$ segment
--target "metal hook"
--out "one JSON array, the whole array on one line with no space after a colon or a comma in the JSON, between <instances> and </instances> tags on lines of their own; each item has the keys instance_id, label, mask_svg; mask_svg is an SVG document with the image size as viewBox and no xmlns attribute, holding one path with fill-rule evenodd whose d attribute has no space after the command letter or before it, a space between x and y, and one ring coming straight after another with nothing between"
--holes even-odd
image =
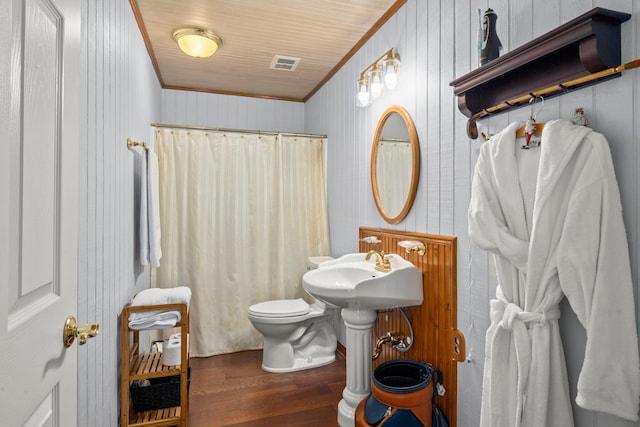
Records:
<instances>
[{"instance_id":1,"label":"metal hook","mask_svg":"<svg viewBox=\"0 0 640 427\"><path fill-rule=\"evenodd\" d=\"M544 97L540 96L536 96L532 94L531 93L532 98L530 98L529 103L530 105L531 103L531 113L530 117L534 119L535 120L537 119L537 115L541 112L544 107ZM540 101L541 99L541 104L539 109L538 110L534 115L533 112L534 106L539 98Z\"/></svg>"}]
</instances>

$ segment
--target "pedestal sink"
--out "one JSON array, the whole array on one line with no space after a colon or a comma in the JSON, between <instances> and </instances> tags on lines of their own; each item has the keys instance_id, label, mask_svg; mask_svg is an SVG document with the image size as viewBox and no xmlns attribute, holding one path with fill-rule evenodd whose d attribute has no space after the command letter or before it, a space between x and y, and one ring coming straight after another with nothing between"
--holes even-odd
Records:
<instances>
[{"instance_id":1,"label":"pedestal sink","mask_svg":"<svg viewBox=\"0 0 640 427\"><path fill-rule=\"evenodd\" d=\"M341 427L349 427L354 426L355 409L360 401L370 394L372 341L370 332L377 318L376 310L410 306L421 305L423 300L422 274L412 263L395 254L385 255L390 263L391 270L387 272L376 270L376 256L366 261L367 253L355 253L345 255L335 260L322 262L317 269L307 272L303 277L303 286L305 290L319 300L342 308L341 314L346 326L347 353L346 368L347 380L342 399L338 405L338 422Z\"/></svg>"}]
</instances>

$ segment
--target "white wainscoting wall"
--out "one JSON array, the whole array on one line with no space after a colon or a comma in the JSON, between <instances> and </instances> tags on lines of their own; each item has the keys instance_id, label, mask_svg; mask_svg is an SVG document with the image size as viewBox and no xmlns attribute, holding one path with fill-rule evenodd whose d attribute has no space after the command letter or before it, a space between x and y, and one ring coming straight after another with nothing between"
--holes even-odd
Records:
<instances>
[{"instance_id":1,"label":"white wainscoting wall","mask_svg":"<svg viewBox=\"0 0 640 427\"><path fill-rule=\"evenodd\" d=\"M632 19L622 25L623 62L640 57L640 3L636 0L493 0L489 6L485 0L409 0L307 104L160 89L127 0L83 1L83 75L80 189L78 321L101 323L100 335L78 350L78 426L118 426L118 312L134 293L150 285L149 271L140 267L135 251L136 228L133 154L125 149L126 138L148 140L150 122L184 125L328 134L328 196L332 253L335 257L358 249L358 229L360 225L458 236L458 327L465 335L474 361L459 365L459 426L475 427L479 418L485 331L488 326L488 300L494 293L495 279L485 253L469 244L466 215L472 172L480 142L468 140L465 130L466 118L458 112L450 81L476 67L477 8L492 7L498 15L498 31L506 52L597 6L632 13ZM571 116L576 107L584 107L592 126L609 139L620 186L632 261L632 271L637 284L640 255L638 238L640 223L640 124L640 70L610 81L547 101L539 121ZM408 217L399 225L387 225L378 215L371 193L369 169L372 137L379 116L391 104L402 104L414 118L421 145L421 176L415 204ZM355 107L355 84L360 71L392 46L397 48L402 58L399 87L387 93L373 106L363 109ZM561 323L573 394L582 359L585 332L565 306ZM575 409L577 427L617 427L640 426L608 416ZM525 120L529 109L522 108L481 122L480 131L497 132L512 120Z\"/></svg>"},{"instance_id":2,"label":"white wainscoting wall","mask_svg":"<svg viewBox=\"0 0 640 427\"><path fill-rule=\"evenodd\" d=\"M162 123L181 126L208 127L247 130L300 133L304 132L304 104L300 102L280 101L250 97L244 97L175 90L162 90Z\"/></svg>"},{"instance_id":3,"label":"white wainscoting wall","mask_svg":"<svg viewBox=\"0 0 640 427\"><path fill-rule=\"evenodd\" d=\"M149 286L149 271L142 268L135 252L136 218L134 196L134 153L126 149L127 137L137 141L148 141L150 122L158 119L160 114L160 88L129 4L126 0L83 1L82 24L82 81L80 145L80 170L78 280L78 307L77 318L80 323L95 322L100 324L100 334L78 349L78 426L111 427L119 425L119 313L134 293Z\"/></svg>"},{"instance_id":4,"label":"white wainscoting wall","mask_svg":"<svg viewBox=\"0 0 640 427\"><path fill-rule=\"evenodd\" d=\"M573 0L558 2L554 0L454 0L409 0L305 106L306 132L328 133L328 194L332 255L337 256L358 250L358 227L362 225L437 234L458 236L458 327L466 336L467 350L472 352L473 362L459 365L458 426L477 427L480 409L485 332L489 324L488 302L495 292L495 278L486 254L469 243L467 217L471 178L480 143L466 137L466 118L459 112L450 82L477 67L476 47L478 24L477 9L493 8L498 15L497 26L505 53L596 7L602 7L633 14L631 20L622 24L622 62L640 58L640 3L636 0ZM640 71L636 70L608 82L548 100L538 121L572 117L575 107L584 107L594 129L604 134L610 143L622 196L634 278L637 284L640 255L638 238L640 214L640 126L637 119L640 111ZM372 139L378 118L387 107L394 104L404 105L412 116L419 135L421 150L421 175L414 207L404 221L396 225L386 224L378 214L371 192L369 167ZM391 47L396 47L402 59L398 87L367 108L355 107L355 88L359 72ZM561 324L573 397L584 353L584 331L569 308L565 304ZM602 427L639 426L610 416L574 408L576 426ZM526 107L482 121L479 129L486 133L497 133L510 122L527 118L530 110Z\"/></svg>"},{"instance_id":5,"label":"white wainscoting wall","mask_svg":"<svg viewBox=\"0 0 640 427\"><path fill-rule=\"evenodd\" d=\"M100 334L78 350L78 426L111 427L119 424L119 312L135 293L151 285L150 270L140 265L136 249L137 223L134 153L126 149L126 140L148 141L151 135L150 124L154 122L182 125L293 132L304 132L304 103L167 90L160 87L129 4L127 0L104 0L99 2L87 1L83 5L82 73L83 77L81 145L78 282L78 321L83 322L96 322L100 324Z\"/></svg>"}]
</instances>

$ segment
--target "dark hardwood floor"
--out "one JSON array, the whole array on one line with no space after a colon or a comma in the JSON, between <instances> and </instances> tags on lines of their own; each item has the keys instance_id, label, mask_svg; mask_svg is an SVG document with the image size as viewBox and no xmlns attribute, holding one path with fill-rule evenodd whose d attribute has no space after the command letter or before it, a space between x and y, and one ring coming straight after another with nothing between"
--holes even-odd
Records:
<instances>
[{"instance_id":1,"label":"dark hardwood floor","mask_svg":"<svg viewBox=\"0 0 640 427\"><path fill-rule=\"evenodd\" d=\"M335 362L324 367L283 374L268 373L261 369L262 351L245 351L237 353L201 358L190 358L191 376L188 426L194 427L250 426L255 427L337 427L337 406L346 383L345 360L338 354Z\"/></svg>"}]
</instances>

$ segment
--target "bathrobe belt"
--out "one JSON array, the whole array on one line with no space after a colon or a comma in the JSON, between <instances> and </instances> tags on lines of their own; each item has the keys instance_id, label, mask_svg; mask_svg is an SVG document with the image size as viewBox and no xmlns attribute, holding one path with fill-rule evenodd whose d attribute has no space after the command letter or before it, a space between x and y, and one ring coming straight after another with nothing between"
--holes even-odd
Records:
<instances>
[{"instance_id":1,"label":"bathrobe belt","mask_svg":"<svg viewBox=\"0 0 640 427\"><path fill-rule=\"evenodd\" d=\"M492 340L494 346L509 336L504 334L511 334L515 348L517 368L517 402L515 418L516 422L516 427L520 427L524 407L525 393L531 361L532 347L530 338L527 329L533 326L545 326L547 321L560 319L560 310L558 305L541 312L525 312L518 305L508 302L498 286L496 294L497 298L490 301L492 324L497 324ZM492 373L500 372L505 366L492 366ZM502 364L494 358L493 363Z\"/></svg>"}]
</instances>

